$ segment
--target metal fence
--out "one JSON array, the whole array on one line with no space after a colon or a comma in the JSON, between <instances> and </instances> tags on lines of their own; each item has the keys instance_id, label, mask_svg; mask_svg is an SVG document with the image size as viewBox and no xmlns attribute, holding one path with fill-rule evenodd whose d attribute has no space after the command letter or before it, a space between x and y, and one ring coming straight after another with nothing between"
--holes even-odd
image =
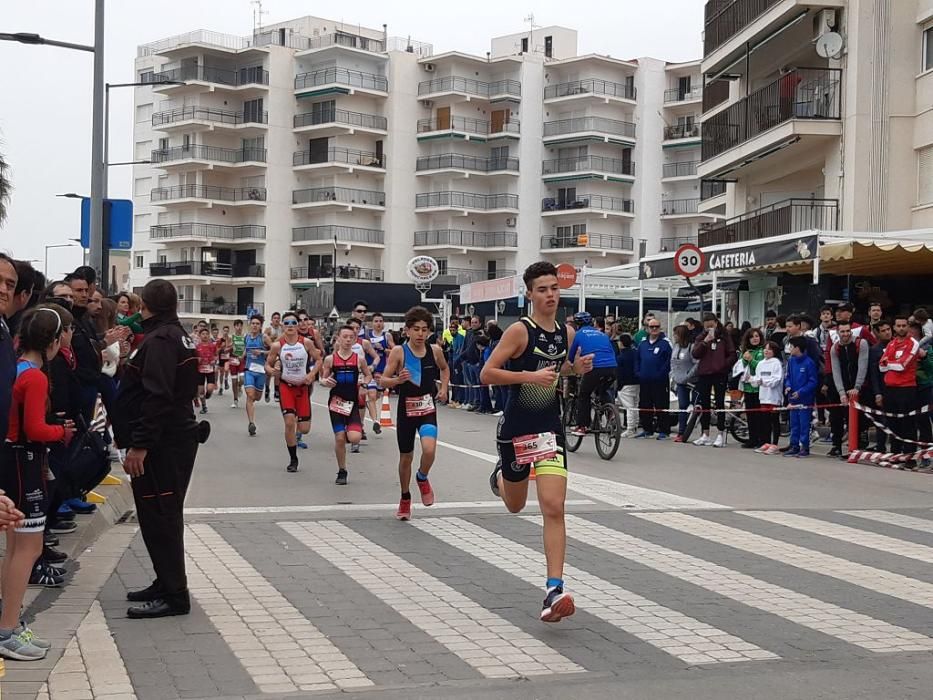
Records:
<instances>
[{"instance_id":1,"label":"metal fence","mask_svg":"<svg viewBox=\"0 0 933 700\"><path fill-rule=\"evenodd\" d=\"M334 123L341 124L353 127L383 130L387 130L387 119L383 116L356 112L340 109L325 109L314 112L295 114L292 125L296 128L305 126L320 125Z\"/></svg>"},{"instance_id":2,"label":"metal fence","mask_svg":"<svg viewBox=\"0 0 933 700\"><path fill-rule=\"evenodd\" d=\"M262 225L226 225L188 222L190 223L182 223L150 226L150 240L193 239L232 241L246 239L266 239L266 227Z\"/></svg>"},{"instance_id":3,"label":"metal fence","mask_svg":"<svg viewBox=\"0 0 933 700\"><path fill-rule=\"evenodd\" d=\"M415 208L429 208L444 207L485 210L508 209L518 209L518 195L512 194L481 194L453 191L444 191L416 194Z\"/></svg>"},{"instance_id":4,"label":"metal fence","mask_svg":"<svg viewBox=\"0 0 933 700\"><path fill-rule=\"evenodd\" d=\"M684 162L666 163L662 165L662 176L666 178L673 177L691 177L696 175L697 169L700 161L682 161Z\"/></svg>"},{"instance_id":5,"label":"metal fence","mask_svg":"<svg viewBox=\"0 0 933 700\"><path fill-rule=\"evenodd\" d=\"M709 0L705 8L705 22L703 34L704 40L704 56L707 56L737 34L774 5L778 4L779 0Z\"/></svg>"},{"instance_id":6,"label":"metal fence","mask_svg":"<svg viewBox=\"0 0 933 700\"><path fill-rule=\"evenodd\" d=\"M156 127L163 125L192 120L197 120L223 124L237 125L251 123L259 123L264 124L268 123L268 112L255 110L241 111L234 111L203 107L185 107L154 113L152 117L152 126Z\"/></svg>"},{"instance_id":7,"label":"metal fence","mask_svg":"<svg viewBox=\"0 0 933 700\"><path fill-rule=\"evenodd\" d=\"M634 162L630 160L610 158L590 155L574 158L566 158L546 160L542 162L542 171L544 175L560 173L588 171L596 171L630 176L634 175Z\"/></svg>"},{"instance_id":8,"label":"metal fence","mask_svg":"<svg viewBox=\"0 0 933 700\"><path fill-rule=\"evenodd\" d=\"M388 82L385 76L343 68L334 67L300 74L295 77L294 82L295 89L301 89L330 84L337 84L366 89L381 91L388 91Z\"/></svg>"},{"instance_id":9,"label":"metal fence","mask_svg":"<svg viewBox=\"0 0 933 700\"><path fill-rule=\"evenodd\" d=\"M267 192L265 187L253 187L239 188L204 185L178 185L174 186L152 189L150 197L152 202L193 198L235 202L244 201L266 201Z\"/></svg>"},{"instance_id":10,"label":"metal fence","mask_svg":"<svg viewBox=\"0 0 933 700\"><path fill-rule=\"evenodd\" d=\"M378 244L384 244L385 234L383 230L335 225L320 225L318 226L297 227L292 229L292 242L303 242L332 241Z\"/></svg>"},{"instance_id":11,"label":"metal fence","mask_svg":"<svg viewBox=\"0 0 933 700\"><path fill-rule=\"evenodd\" d=\"M150 160L154 164L193 159L229 163L233 164L247 162L267 162L267 150L260 148L246 148L234 149L198 144L192 144L185 146L178 146L165 149L157 149L152 151Z\"/></svg>"},{"instance_id":12,"label":"metal fence","mask_svg":"<svg viewBox=\"0 0 933 700\"><path fill-rule=\"evenodd\" d=\"M449 229L416 231L414 235L414 246L458 246L478 248L517 248L517 233L504 231L494 232L459 230Z\"/></svg>"},{"instance_id":13,"label":"metal fence","mask_svg":"<svg viewBox=\"0 0 933 700\"><path fill-rule=\"evenodd\" d=\"M155 277L178 276L197 276L230 278L235 277L264 277L264 265L253 263L225 263L209 261L194 261L162 262L150 263L150 276Z\"/></svg>"},{"instance_id":14,"label":"metal fence","mask_svg":"<svg viewBox=\"0 0 933 700\"><path fill-rule=\"evenodd\" d=\"M341 147L330 148L312 151L298 151L293 154L293 166L310 165L330 163L337 163L378 168L386 168L386 159L384 154L373 152Z\"/></svg>"},{"instance_id":15,"label":"metal fence","mask_svg":"<svg viewBox=\"0 0 933 700\"><path fill-rule=\"evenodd\" d=\"M697 213L700 200L699 198L685 198L683 199L662 199L661 204L661 215L681 215Z\"/></svg>"},{"instance_id":16,"label":"metal fence","mask_svg":"<svg viewBox=\"0 0 933 700\"><path fill-rule=\"evenodd\" d=\"M545 198L542 202L542 211L558 211L589 208L607 211L617 211L629 213L634 213L634 201L630 199L618 198L604 195L592 194L577 194L574 199L570 199L563 201L549 197Z\"/></svg>"},{"instance_id":17,"label":"metal fence","mask_svg":"<svg viewBox=\"0 0 933 700\"><path fill-rule=\"evenodd\" d=\"M328 202L332 201L344 204L359 204L379 206L385 206L385 192L339 187L320 187L318 188L310 188L293 191L293 204Z\"/></svg>"},{"instance_id":18,"label":"metal fence","mask_svg":"<svg viewBox=\"0 0 933 700\"><path fill-rule=\"evenodd\" d=\"M260 66L256 66L233 69L201 65L184 65L182 66L152 73L153 82L168 81L186 81L193 80L233 86L240 86L254 84L269 85L269 72Z\"/></svg>"},{"instance_id":19,"label":"metal fence","mask_svg":"<svg viewBox=\"0 0 933 700\"><path fill-rule=\"evenodd\" d=\"M483 172L506 171L519 171L519 158L501 157L486 158L467 155L450 153L419 157L416 161L416 171L423 171L443 169L456 169Z\"/></svg>"},{"instance_id":20,"label":"metal fence","mask_svg":"<svg viewBox=\"0 0 933 700\"><path fill-rule=\"evenodd\" d=\"M584 232L584 233L569 235L560 234L542 235L540 241L541 250L569 248L585 248L605 250L634 251L634 239L630 236L592 232Z\"/></svg>"},{"instance_id":21,"label":"metal fence","mask_svg":"<svg viewBox=\"0 0 933 700\"><path fill-rule=\"evenodd\" d=\"M446 76L420 82L418 88L418 96L447 92L456 92L488 98L498 96L504 96L521 97L521 85L519 81L510 79L488 82L457 76Z\"/></svg>"},{"instance_id":22,"label":"metal fence","mask_svg":"<svg viewBox=\"0 0 933 700\"><path fill-rule=\"evenodd\" d=\"M724 244L755 240L791 233L812 230L836 230L838 226L838 199L787 199L740 215L708 227L700 231L698 237L700 246Z\"/></svg>"},{"instance_id":23,"label":"metal fence","mask_svg":"<svg viewBox=\"0 0 933 700\"><path fill-rule=\"evenodd\" d=\"M556 120L544 123L544 130L543 134L545 137L590 131L604 133L631 138L635 138L636 127L634 123L600 117L591 116Z\"/></svg>"},{"instance_id":24,"label":"metal fence","mask_svg":"<svg viewBox=\"0 0 933 700\"><path fill-rule=\"evenodd\" d=\"M631 85L593 78L584 79L560 83L545 87L544 98L547 99L579 95L591 94L635 100L637 93L635 86Z\"/></svg>"}]
</instances>

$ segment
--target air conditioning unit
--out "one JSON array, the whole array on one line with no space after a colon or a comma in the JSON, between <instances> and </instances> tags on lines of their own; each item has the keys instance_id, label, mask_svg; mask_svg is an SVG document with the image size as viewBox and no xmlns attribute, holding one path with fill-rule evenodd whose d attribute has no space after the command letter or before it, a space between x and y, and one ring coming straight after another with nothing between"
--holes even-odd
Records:
<instances>
[{"instance_id":1,"label":"air conditioning unit","mask_svg":"<svg viewBox=\"0 0 933 700\"><path fill-rule=\"evenodd\" d=\"M510 217L505 220L505 222L506 226L512 228L516 227L516 218L514 217Z\"/></svg>"},{"instance_id":2,"label":"air conditioning unit","mask_svg":"<svg viewBox=\"0 0 933 700\"><path fill-rule=\"evenodd\" d=\"M435 65L432 63L426 63L422 66L426 72L434 72L435 70Z\"/></svg>"},{"instance_id":3,"label":"air conditioning unit","mask_svg":"<svg viewBox=\"0 0 933 700\"><path fill-rule=\"evenodd\" d=\"M822 35L835 29L837 25L836 16L836 11L833 9L824 9L815 13L814 18L814 30L813 34L814 40L818 39Z\"/></svg>"},{"instance_id":4,"label":"air conditioning unit","mask_svg":"<svg viewBox=\"0 0 933 700\"><path fill-rule=\"evenodd\" d=\"M421 105L426 108L430 109L434 106L434 102L431 100L421 100Z\"/></svg>"}]
</instances>

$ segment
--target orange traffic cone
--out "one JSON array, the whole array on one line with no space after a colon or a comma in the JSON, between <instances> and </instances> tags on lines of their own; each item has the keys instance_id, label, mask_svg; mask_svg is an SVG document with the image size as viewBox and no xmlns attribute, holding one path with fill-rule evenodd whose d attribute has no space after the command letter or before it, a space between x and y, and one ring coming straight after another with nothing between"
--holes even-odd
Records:
<instances>
[{"instance_id":1,"label":"orange traffic cone","mask_svg":"<svg viewBox=\"0 0 933 700\"><path fill-rule=\"evenodd\" d=\"M380 418L380 426L385 427L394 427L391 416L391 408L389 400L389 391L387 388L384 392Z\"/></svg>"}]
</instances>

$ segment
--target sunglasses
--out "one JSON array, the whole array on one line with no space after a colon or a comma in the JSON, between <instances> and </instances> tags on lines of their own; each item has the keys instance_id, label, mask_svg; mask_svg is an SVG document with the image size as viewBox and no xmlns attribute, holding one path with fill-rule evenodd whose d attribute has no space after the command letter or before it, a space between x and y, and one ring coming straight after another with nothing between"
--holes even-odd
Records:
<instances>
[{"instance_id":1,"label":"sunglasses","mask_svg":"<svg viewBox=\"0 0 933 700\"><path fill-rule=\"evenodd\" d=\"M659 325L648 325L647 327L649 330L654 329L659 329L662 327Z\"/></svg>"},{"instance_id":2,"label":"sunglasses","mask_svg":"<svg viewBox=\"0 0 933 700\"><path fill-rule=\"evenodd\" d=\"M282 325L287 326L297 326L299 322L295 319L294 318L290 318L283 321L282 320Z\"/></svg>"}]
</instances>

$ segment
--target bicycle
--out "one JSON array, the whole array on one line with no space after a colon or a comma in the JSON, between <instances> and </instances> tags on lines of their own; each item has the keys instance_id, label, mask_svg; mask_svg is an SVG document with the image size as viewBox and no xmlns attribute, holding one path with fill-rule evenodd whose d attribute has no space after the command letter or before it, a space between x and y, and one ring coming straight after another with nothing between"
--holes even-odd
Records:
<instances>
[{"instance_id":1,"label":"bicycle","mask_svg":"<svg viewBox=\"0 0 933 700\"><path fill-rule=\"evenodd\" d=\"M588 432L594 436L597 453L603 460L611 460L617 453L621 443L622 426L620 413L612 395L613 378L609 377L602 381L594 392L590 425ZM566 449L571 452L577 452L585 436L575 435L570 430L578 425L577 416L577 398L578 382L575 377L568 377L563 390L562 422L564 427Z\"/></svg>"}]
</instances>

